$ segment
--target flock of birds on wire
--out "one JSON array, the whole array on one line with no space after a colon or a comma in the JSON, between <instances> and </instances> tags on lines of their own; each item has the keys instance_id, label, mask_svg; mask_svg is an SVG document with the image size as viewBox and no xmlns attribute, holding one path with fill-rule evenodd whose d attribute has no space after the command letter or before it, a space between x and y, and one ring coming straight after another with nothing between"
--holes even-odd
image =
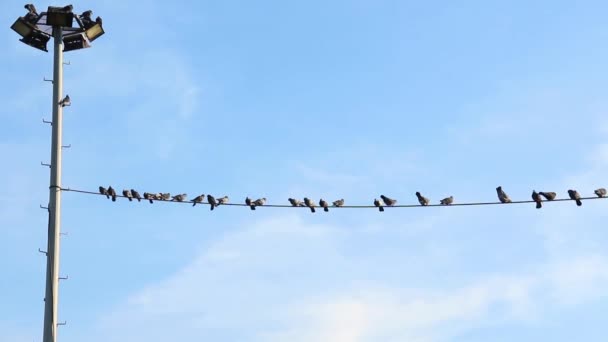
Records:
<instances>
[{"instance_id":1,"label":"flock of birds on wire","mask_svg":"<svg viewBox=\"0 0 608 342\"><path fill-rule=\"evenodd\" d=\"M191 202L193 207L197 204L206 204L210 205L210 210L229 203L229 197L225 196L217 198L209 194L205 197L204 193L191 200L187 200L187 194L184 193L171 196L171 193L152 193L144 192L142 197L139 192L134 189L126 189L122 191L122 196L132 202L134 198L138 201L147 200L151 203L158 201ZM531 195L532 199L536 204L537 209L542 208L543 196L546 201L554 201L558 195L554 192L537 192L534 190ZM379 211L383 212L385 207L391 207L397 205L397 200L381 194L380 199L374 199L373 204ZM301 200L290 198L288 200L292 207L308 207L312 213L316 212L317 203L306 197ZM118 195L116 191L111 185L107 188L99 185L99 193L115 202ZM245 205L249 206L251 210L256 210L256 207L266 205L266 198L252 199L246 196ZM495 189L500 203L511 203L512 201L500 185ZM578 207L582 205L581 197L578 191L571 189L567 191L570 199L575 201ZM419 192L415 193L421 206L426 206L430 205L430 199L424 196ZM318 203L318 207L322 208L325 212L329 211L330 203L320 198ZM604 188L600 188L593 191L598 198L603 198L607 196L607 190ZM450 196L441 200L439 204L447 206L454 204L454 197ZM342 207L345 203L344 199L338 199L331 203L331 207Z\"/></svg>"}]
</instances>

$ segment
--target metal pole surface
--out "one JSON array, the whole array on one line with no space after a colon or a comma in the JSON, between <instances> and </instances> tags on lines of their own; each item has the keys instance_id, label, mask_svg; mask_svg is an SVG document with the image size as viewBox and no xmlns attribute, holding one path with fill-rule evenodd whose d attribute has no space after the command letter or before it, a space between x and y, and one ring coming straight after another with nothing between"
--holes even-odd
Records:
<instances>
[{"instance_id":1,"label":"metal pole surface","mask_svg":"<svg viewBox=\"0 0 608 342\"><path fill-rule=\"evenodd\" d=\"M63 87L63 54L62 27L53 27L54 46L53 89L53 108L50 180L49 193L49 215L48 238L45 301L43 342L56 342L57 338L58 308L58 299L60 239L61 186L62 146L62 108L61 103Z\"/></svg>"}]
</instances>

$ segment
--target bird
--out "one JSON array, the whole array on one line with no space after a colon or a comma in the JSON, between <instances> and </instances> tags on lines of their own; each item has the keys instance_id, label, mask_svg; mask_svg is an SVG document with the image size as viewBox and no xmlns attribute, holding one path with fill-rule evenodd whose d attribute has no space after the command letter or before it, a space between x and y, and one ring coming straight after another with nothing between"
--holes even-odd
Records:
<instances>
[{"instance_id":1,"label":"bird","mask_svg":"<svg viewBox=\"0 0 608 342\"><path fill-rule=\"evenodd\" d=\"M156 194L147 193L149 192L144 192L143 197L144 195L144 199L150 200L148 201L152 204L154 199L156 198L155 195Z\"/></svg>"},{"instance_id":2,"label":"bird","mask_svg":"<svg viewBox=\"0 0 608 342\"><path fill-rule=\"evenodd\" d=\"M63 107L69 106L71 105L71 101L69 95L66 95L64 99L59 102L59 106L60 104L62 108Z\"/></svg>"},{"instance_id":3,"label":"bird","mask_svg":"<svg viewBox=\"0 0 608 342\"><path fill-rule=\"evenodd\" d=\"M256 206L263 206L265 204L266 200L266 198L261 198L251 202L250 206L251 210L255 210Z\"/></svg>"},{"instance_id":4,"label":"bird","mask_svg":"<svg viewBox=\"0 0 608 342\"><path fill-rule=\"evenodd\" d=\"M555 192L539 192L539 195L543 196L543 197L549 201L554 201L557 195Z\"/></svg>"},{"instance_id":5,"label":"bird","mask_svg":"<svg viewBox=\"0 0 608 342\"><path fill-rule=\"evenodd\" d=\"M531 196L534 202L535 201L536 203L536 207L537 209L541 209L542 207L542 200L539 194L534 189Z\"/></svg>"},{"instance_id":6,"label":"bird","mask_svg":"<svg viewBox=\"0 0 608 342\"><path fill-rule=\"evenodd\" d=\"M380 195L381 199L382 199L386 206L394 206L397 202L397 200L386 197L388 196Z\"/></svg>"},{"instance_id":7,"label":"bird","mask_svg":"<svg viewBox=\"0 0 608 342\"><path fill-rule=\"evenodd\" d=\"M379 208L379 211L382 212L384 211L384 209L381 202L377 199L374 199L374 205Z\"/></svg>"},{"instance_id":8,"label":"bird","mask_svg":"<svg viewBox=\"0 0 608 342\"><path fill-rule=\"evenodd\" d=\"M299 200L292 198L288 198L288 200L293 207L296 207L301 206L302 202Z\"/></svg>"},{"instance_id":9,"label":"bird","mask_svg":"<svg viewBox=\"0 0 608 342\"><path fill-rule=\"evenodd\" d=\"M315 205L313 201L306 197L305 196L304 201L305 206L309 207L312 213L315 213Z\"/></svg>"},{"instance_id":10,"label":"bird","mask_svg":"<svg viewBox=\"0 0 608 342\"><path fill-rule=\"evenodd\" d=\"M451 205L453 202L453 196L448 196L450 197L447 197L441 200L440 203L442 205Z\"/></svg>"},{"instance_id":11,"label":"bird","mask_svg":"<svg viewBox=\"0 0 608 342\"><path fill-rule=\"evenodd\" d=\"M106 196L107 199L111 198L110 197L108 193L108 190L102 186L99 186L99 193Z\"/></svg>"},{"instance_id":12,"label":"bird","mask_svg":"<svg viewBox=\"0 0 608 342\"><path fill-rule=\"evenodd\" d=\"M217 199L218 206L222 204L227 204L229 201L229 197L227 196L222 197Z\"/></svg>"},{"instance_id":13,"label":"bird","mask_svg":"<svg viewBox=\"0 0 608 342\"><path fill-rule=\"evenodd\" d=\"M122 195L127 198L128 198L129 202L130 200L131 202L133 197L131 191L126 189L125 188L122 192Z\"/></svg>"},{"instance_id":14,"label":"bird","mask_svg":"<svg viewBox=\"0 0 608 342\"><path fill-rule=\"evenodd\" d=\"M250 206L251 211L252 210L255 210L255 206L251 203L253 202L251 198L247 197L246 196L245 203L246 205Z\"/></svg>"},{"instance_id":15,"label":"bird","mask_svg":"<svg viewBox=\"0 0 608 342\"><path fill-rule=\"evenodd\" d=\"M83 18L91 20L91 17L93 12L90 10L86 10L88 11L84 11L80 16Z\"/></svg>"},{"instance_id":16,"label":"bird","mask_svg":"<svg viewBox=\"0 0 608 342\"><path fill-rule=\"evenodd\" d=\"M110 185L108 188L108 193L111 197L113 202L117 201L116 200L117 195L115 189L113 189Z\"/></svg>"},{"instance_id":17,"label":"bird","mask_svg":"<svg viewBox=\"0 0 608 342\"><path fill-rule=\"evenodd\" d=\"M324 201L326 200L320 199L319 202L319 206L322 207L325 212L328 212L329 211L328 206L328 202Z\"/></svg>"},{"instance_id":18,"label":"bird","mask_svg":"<svg viewBox=\"0 0 608 342\"><path fill-rule=\"evenodd\" d=\"M184 194L179 194L172 197L172 201L181 202L182 202L187 199L187 194L183 193Z\"/></svg>"},{"instance_id":19,"label":"bird","mask_svg":"<svg viewBox=\"0 0 608 342\"><path fill-rule=\"evenodd\" d=\"M570 189L568 192L569 198L576 201L577 206L581 206L582 204L580 194L575 190Z\"/></svg>"},{"instance_id":20,"label":"bird","mask_svg":"<svg viewBox=\"0 0 608 342\"><path fill-rule=\"evenodd\" d=\"M96 20L95 20L97 24L100 24L98 25L103 26L102 23L102 18L98 16L97 18L96 16Z\"/></svg>"},{"instance_id":21,"label":"bird","mask_svg":"<svg viewBox=\"0 0 608 342\"><path fill-rule=\"evenodd\" d=\"M207 201L210 205L210 210L214 210L214 208L218 206L218 204L217 200L213 196L209 194L208 196L207 194Z\"/></svg>"},{"instance_id":22,"label":"bird","mask_svg":"<svg viewBox=\"0 0 608 342\"><path fill-rule=\"evenodd\" d=\"M598 189L597 189L593 192L600 198L602 198L606 196L607 194L607 190L604 188L600 188Z\"/></svg>"},{"instance_id":23,"label":"bird","mask_svg":"<svg viewBox=\"0 0 608 342\"><path fill-rule=\"evenodd\" d=\"M32 4L27 4L23 7L29 11L29 13L33 14L38 15L37 11L34 5Z\"/></svg>"},{"instance_id":24,"label":"bird","mask_svg":"<svg viewBox=\"0 0 608 342\"><path fill-rule=\"evenodd\" d=\"M332 203L334 207L342 207L344 204L344 199L341 199L337 200L332 202L334 203Z\"/></svg>"},{"instance_id":25,"label":"bird","mask_svg":"<svg viewBox=\"0 0 608 342\"><path fill-rule=\"evenodd\" d=\"M164 201L168 201L172 198L171 197L170 193L160 193L156 195L159 196L159 199Z\"/></svg>"},{"instance_id":26,"label":"bird","mask_svg":"<svg viewBox=\"0 0 608 342\"><path fill-rule=\"evenodd\" d=\"M501 203L510 203L512 202L508 195L503 191L501 186L498 186L496 189L497 194L499 199Z\"/></svg>"},{"instance_id":27,"label":"bird","mask_svg":"<svg viewBox=\"0 0 608 342\"><path fill-rule=\"evenodd\" d=\"M417 197L420 204L420 205L424 206L428 206L430 202L431 201L427 198L423 196L422 196L420 192L417 192L415 193Z\"/></svg>"},{"instance_id":28,"label":"bird","mask_svg":"<svg viewBox=\"0 0 608 342\"><path fill-rule=\"evenodd\" d=\"M196 197L192 200L193 204L194 207L197 203L202 203L204 199L204 194L202 194Z\"/></svg>"},{"instance_id":29,"label":"bird","mask_svg":"<svg viewBox=\"0 0 608 342\"><path fill-rule=\"evenodd\" d=\"M136 190L132 189L130 190L133 197L134 198L138 200L138 202L141 202L141 198L143 198L141 196Z\"/></svg>"}]
</instances>

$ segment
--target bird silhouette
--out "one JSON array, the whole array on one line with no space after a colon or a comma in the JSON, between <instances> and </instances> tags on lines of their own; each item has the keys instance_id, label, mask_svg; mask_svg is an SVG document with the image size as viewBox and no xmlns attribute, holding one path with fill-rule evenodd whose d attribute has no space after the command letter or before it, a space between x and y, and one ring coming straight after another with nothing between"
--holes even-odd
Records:
<instances>
[{"instance_id":1,"label":"bird silhouette","mask_svg":"<svg viewBox=\"0 0 608 342\"><path fill-rule=\"evenodd\" d=\"M194 207L197 203L202 203L204 199L205 195L203 194L200 195L196 197L192 200L193 204Z\"/></svg>"},{"instance_id":2,"label":"bird silhouette","mask_svg":"<svg viewBox=\"0 0 608 342\"><path fill-rule=\"evenodd\" d=\"M319 202L319 206L322 207L325 212L328 212L329 211L328 206L328 202L324 201L326 200L320 199Z\"/></svg>"},{"instance_id":3,"label":"bird silhouette","mask_svg":"<svg viewBox=\"0 0 608 342\"><path fill-rule=\"evenodd\" d=\"M172 201L181 202L185 201L187 197L187 194L183 193L184 194L179 194L172 197Z\"/></svg>"},{"instance_id":4,"label":"bird silhouette","mask_svg":"<svg viewBox=\"0 0 608 342\"><path fill-rule=\"evenodd\" d=\"M397 200L393 199L390 198L384 195L382 195L380 196L386 206L394 206L397 202Z\"/></svg>"},{"instance_id":5,"label":"bird silhouette","mask_svg":"<svg viewBox=\"0 0 608 342\"><path fill-rule=\"evenodd\" d=\"M229 198L228 196L224 196L222 197L217 199L217 204L218 206L222 204L227 204L229 202Z\"/></svg>"},{"instance_id":6,"label":"bird silhouette","mask_svg":"<svg viewBox=\"0 0 608 342\"><path fill-rule=\"evenodd\" d=\"M304 199L304 204L308 207L309 207L312 213L315 213L315 205L313 201L306 197Z\"/></svg>"},{"instance_id":7,"label":"bird silhouette","mask_svg":"<svg viewBox=\"0 0 608 342\"><path fill-rule=\"evenodd\" d=\"M569 198L576 201L577 206L582 206L582 202L580 198L581 198L579 193L575 190L570 189L568 192Z\"/></svg>"},{"instance_id":8,"label":"bird silhouette","mask_svg":"<svg viewBox=\"0 0 608 342\"><path fill-rule=\"evenodd\" d=\"M557 195L555 192L539 192L539 195L543 196L546 200L551 201L555 200L555 199Z\"/></svg>"},{"instance_id":9,"label":"bird silhouette","mask_svg":"<svg viewBox=\"0 0 608 342\"><path fill-rule=\"evenodd\" d=\"M136 190L132 189L129 191L131 191L132 197L138 200L138 202L141 202L142 197L141 196Z\"/></svg>"},{"instance_id":10,"label":"bird silhouette","mask_svg":"<svg viewBox=\"0 0 608 342\"><path fill-rule=\"evenodd\" d=\"M170 193L159 193L158 195L159 199L164 201L168 201L172 198L171 197Z\"/></svg>"},{"instance_id":11,"label":"bird silhouette","mask_svg":"<svg viewBox=\"0 0 608 342\"><path fill-rule=\"evenodd\" d=\"M110 197L107 189L102 186L99 186L99 193L106 196L107 199L111 198Z\"/></svg>"},{"instance_id":12,"label":"bird silhouette","mask_svg":"<svg viewBox=\"0 0 608 342\"><path fill-rule=\"evenodd\" d=\"M341 207L343 206L345 202L344 203L344 199L341 199L337 200L332 202L334 203L332 203L334 207Z\"/></svg>"},{"instance_id":13,"label":"bird silhouette","mask_svg":"<svg viewBox=\"0 0 608 342\"><path fill-rule=\"evenodd\" d=\"M534 189L531 196L534 202L535 201L536 203L536 209L538 209L542 208L542 200L539 194Z\"/></svg>"},{"instance_id":14,"label":"bird silhouette","mask_svg":"<svg viewBox=\"0 0 608 342\"><path fill-rule=\"evenodd\" d=\"M382 212L384 211L384 209L381 202L377 199L374 199L374 204L377 208L378 206L379 211Z\"/></svg>"},{"instance_id":15,"label":"bird silhouette","mask_svg":"<svg viewBox=\"0 0 608 342\"><path fill-rule=\"evenodd\" d=\"M428 206L430 202L431 201L427 198L423 196L422 196L420 192L417 192L415 193L417 197L420 204L420 205L424 206Z\"/></svg>"},{"instance_id":16,"label":"bird silhouette","mask_svg":"<svg viewBox=\"0 0 608 342\"><path fill-rule=\"evenodd\" d=\"M252 204L253 200L248 197L246 197L245 202L246 205L250 206L251 211L252 210L255 210L255 206L253 205Z\"/></svg>"},{"instance_id":17,"label":"bird silhouette","mask_svg":"<svg viewBox=\"0 0 608 342\"><path fill-rule=\"evenodd\" d=\"M499 199L501 203L510 203L512 202L508 195L504 192L501 186L498 186L496 189L497 194Z\"/></svg>"},{"instance_id":18,"label":"bird silhouette","mask_svg":"<svg viewBox=\"0 0 608 342\"><path fill-rule=\"evenodd\" d=\"M251 202L250 208L253 210L257 210L255 208L258 206L263 206L265 204L266 200L266 198L261 198Z\"/></svg>"},{"instance_id":19,"label":"bird silhouette","mask_svg":"<svg viewBox=\"0 0 608 342\"><path fill-rule=\"evenodd\" d=\"M113 202L115 202L117 197L117 193L116 193L115 189L113 189L110 185L108 188L108 193L111 197Z\"/></svg>"},{"instance_id":20,"label":"bird silhouette","mask_svg":"<svg viewBox=\"0 0 608 342\"><path fill-rule=\"evenodd\" d=\"M607 193L607 190L604 188L598 188L600 189L596 189L594 192L596 195L597 196L600 198L606 197Z\"/></svg>"},{"instance_id":21,"label":"bird silhouette","mask_svg":"<svg viewBox=\"0 0 608 342\"><path fill-rule=\"evenodd\" d=\"M292 198L288 198L288 200L293 207L295 207L302 206L302 202L299 200Z\"/></svg>"},{"instance_id":22,"label":"bird silhouette","mask_svg":"<svg viewBox=\"0 0 608 342\"><path fill-rule=\"evenodd\" d=\"M70 106L71 104L71 100L69 96L70 95L66 95L64 99L59 102L59 106L60 104L62 108L63 107Z\"/></svg>"},{"instance_id":23,"label":"bird silhouette","mask_svg":"<svg viewBox=\"0 0 608 342\"><path fill-rule=\"evenodd\" d=\"M440 203L442 205L451 205L453 202L453 196L448 196L450 197L447 197L441 200Z\"/></svg>"},{"instance_id":24,"label":"bird silhouette","mask_svg":"<svg viewBox=\"0 0 608 342\"><path fill-rule=\"evenodd\" d=\"M122 195L128 199L130 201L132 201L133 196L132 195L131 191L127 189L125 189L122 191Z\"/></svg>"},{"instance_id":25,"label":"bird silhouette","mask_svg":"<svg viewBox=\"0 0 608 342\"><path fill-rule=\"evenodd\" d=\"M144 195L144 199L150 200L148 201L152 204L154 199L156 199L156 198L155 194L147 193L149 192L144 192L143 197Z\"/></svg>"},{"instance_id":26,"label":"bird silhouette","mask_svg":"<svg viewBox=\"0 0 608 342\"><path fill-rule=\"evenodd\" d=\"M217 200L213 196L209 194L208 196L207 194L207 201L210 205L210 210L214 210L214 208L218 206L218 204Z\"/></svg>"}]
</instances>

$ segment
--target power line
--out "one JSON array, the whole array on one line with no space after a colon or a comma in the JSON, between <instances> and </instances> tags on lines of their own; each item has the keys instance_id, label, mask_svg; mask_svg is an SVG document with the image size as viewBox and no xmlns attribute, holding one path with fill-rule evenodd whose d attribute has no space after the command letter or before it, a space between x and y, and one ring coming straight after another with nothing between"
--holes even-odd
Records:
<instances>
[{"instance_id":1,"label":"power line","mask_svg":"<svg viewBox=\"0 0 608 342\"><path fill-rule=\"evenodd\" d=\"M453 203L449 205L435 204L431 204L424 206L417 204L398 204L391 206L383 205L384 208L411 208L434 207L446 207L469 206L505 205L516 204L524 204L537 203L533 200L521 200L504 203L500 202L479 202ZM344 205L339 207L329 207L333 209L379 209L374 205ZM107 196L98 192L66 188L61 188L61 191L72 192L89 195ZM307 206L295 206L288 204L265 204L260 207L287 208L298 208L309 209ZM194 204L193 200L185 201L178 201L154 199L154 201L163 202L187 204ZM544 200L541 202L556 202L575 201L569 198L557 198L553 200ZM244 203L225 203L220 206L239 206L247 207L251 206ZM608 199L608 197L595 197L581 197L580 201L603 199ZM210 204L205 201L196 202L196 204ZM119 195L117 193L116 197L124 198L128 198L127 196ZM315 203L316 207L319 208L318 204ZM147 199L143 199L142 200L147 201Z\"/></svg>"}]
</instances>

